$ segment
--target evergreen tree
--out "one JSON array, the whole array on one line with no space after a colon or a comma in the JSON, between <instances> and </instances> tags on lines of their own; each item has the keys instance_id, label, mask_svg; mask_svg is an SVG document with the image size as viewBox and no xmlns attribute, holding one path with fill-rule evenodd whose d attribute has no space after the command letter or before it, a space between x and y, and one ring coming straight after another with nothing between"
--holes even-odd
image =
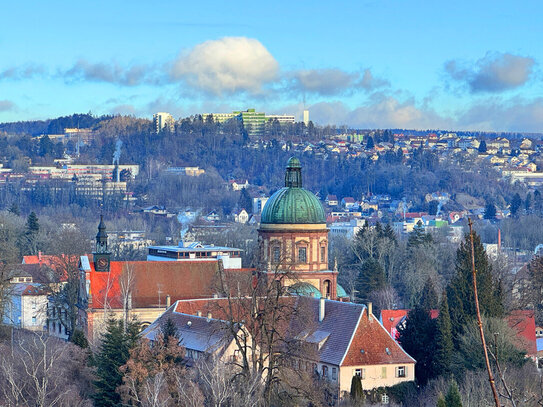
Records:
<instances>
[{"instance_id":1,"label":"evergreen tree","mask_svg":"<svg viewBox=\"0 0 543 407\"><path fill-rule=\"evenodd\" d=\"M510 210L512 216L516 215L522 204L522 200L519 194L517 192L513 197L513 198L510 205Z\"/></svg>"},{"instance_id":2,"label":"evergreen tree","mask_svg":"<svg viewBox=\"0 0 543 407\"><path fill-rule=\"evenodd\" d=\"M121 406L121 397L116 391L117 387L121 385L123 376L119 368L125 364L129 358L131 349L135 346L138 333L137 323L130 323L125 333L123 327L123 321L109 318L106 325L106 330L101 339L101 343L98 352L95 356L96 372L97 379L94 384L96 390L94 396L95 406L102 407Z\"/></svg>"},{"instance_id":3,"label":"evergreen tree","mask_svg":"<svg viewBox=\"0 0 543 407\"><path fill-rule=\"evenodd\" d=\"M35 212L31 212L27 219L26 228L27 233L36 234L38 233L40 228L37 215L36 216Z\"/></svg>"},{"instance_id":4,"label":"evergreen tree","mask_svg":"<svg viewBox=\"0 0 543 407\"><path fill-rule=\"evenodd\" d=\"M351 398L355 403L355 404L359 405L363 404L365 397L360 376L356 375L352 377L350 393Z\"/></svg>"},{"instance_id":5,"label":"evergreen tree","mask_svg":"<svg viewBox=\"0 0 543 407\"><path fill-rule=\"evenodd\" d=\"M424 228L420 220L409 235L407 244L408 248L416 247L416 246L432 244L433 240L432 236L424 231Z\"/></svg>"},{"instance_id":6,"label":"evergreen tree","mask_svg":"<svg viewBox=\"0 0 543 407\"><path fill-rule=\"evenodd\" d=\"M444 397L441 393L440 395L437 402L437 407L447 407L447 405Z\"/></svg>"},{"instance_id":7,"label":"evergreen tree","mask_svg":"<svg viewBox=\"0 0 543 407\"><path fill-rule=\"evenodd\" d=\"M450 312L453 337L456 345L466 323L476 318L476 311L474 299L472 269L470 237L468 233L458 249L455 264L455 273L447 288L447 295ZM500 284L494 280L491 267L479 236L473 231L476 274L479 304L481 313L488 316L502 316L504 312Z\"/></svg>"},{"instance_id":8,"label":"evergreen tree","mask_svg":"<svg viewBox=\"0 0 543 407\"><path fill-rule=\"evenodd\" d=\"M487 152L487 148L486 141L484 140L482 140L479 145L478 149L479 153L483 153L483 154Z\"/></svg>"},{"instance_id":9,"label":"evergreen tree","mask_svg":"<svg viewBox=\"0 0 543 407\"><path fill-rule=\"evenodd\" d=\"M166 343L168 342L170 337L176 338L179 339L179 334L176 327L174 322L173 321L169 316L161 327L161 331L163 338Z\"/></svg>"},{"instance_id":10,"label":"evergreen tree","mask_svg":"<svg viewBox=\"0 0 543 407\"><path fill-rule=\"evenodd\" d=\"M451 323L447 297L446 293L444 290L439 309L439 315L437 320L436 341L436 352L434 362L434 371L438 374L444 376L450 375L451 371L451 365L454 351L454 347L452 337Z\"/></svg>"},{"instance_id":11,"label":"evergreen tree","mask_svg":"<svg viewBox=\"0 0 543 407\"><path fill-rule=\"evenodd\" d=\"M429 312L420 306L417 306L408 313L405 327L399 329L399 342L405 351L417 361L415 368L415 375L420 385L425 385L427 381L435 376L433 369L434 365L436 322L431 319Z\"/></svg>"},{"instance_id":12,"label":"evergreen tree","mask_svg":"<svg viewBox=\"0 0 543 407\"><path fill-rule=\"evenodd\" d=\"M439 302L438 296L436 292L434 284L431 278L428 278L424 286L422 293L421 301L420 302L423 309L429 311L433 309L437 309Z\"/></svg>"},{"instance_id":13,"label":"evergreen tree","mask_svg":"<svg viewBox=\"0 0 543 407\"><path fill-rule=\"evenodd\" d=\"M496 215L496 208L493 203L488 203L485 208L484 217L484 219L491 220L495 219Z\"/></svg>"},{"instance_id":14,"label":"evergreen tree","mask_svg":"<svg viewBox=\"0 0 543 407\"><path fill-rule=\"evenodd\" d=\"M374 142L373 137L369 136L367 140L366 146L366 150L370 150L374 148L375 146Z\"/></svg>"},{"instance_id":15,"label":"evergreen tree","mask_svg":"<svg viewBox=\"0 0 543 407\"><path fill-rule=\"evenodd\" d=\"M248 192L246 188L243 188L241 191L239 200L238 205L239 209L245 209L250 215L252 212L252 199Z\"/></svg>"},{"instance_id":16,"label":"evergreen tree","mask_svg":"<svg viewBox=\"0 0 543 407\"><path fill-rule=\"evenodd\" d=\"M84 349L85 349L89 348L89 344L86 337L85 336L84 332L80 329L75 329L72 336L71 337L70 341L76 345Z\"/></svg>"},{"instance_id":17,"label":"evergreen tree","mask_svg":"<svg viewBox=\"0 0 543 407\"><path fill-rule=\"evenodd\" d=\"M390 224L386 224L386 225L383 232L384 237L388 238L395 244L393 245L397 245L397 237L395 232Z\"/></svg>"},{"instance_id":18,"label":"evergreen tree","mask_svg":"<svg viewBox=\"0 0 543 407\"><path fill-rule=\"evenodd\" d=\"M367 300L370 293L386 286L386 278L384 270L380 263L376 259L368 258L363 264L359 273L358 279L356 283L356 288L358 292L358 296L360 300L365 301Z\"/></svg>"},{"instance_id":19,"label":"evergreen tree","mask_svg":"<svg viewBox=\"0 0 543 407\"><path fill-rule=\"evenodd\" d=\"M447 393L445 397L445 405L448 407L462 407L461 395L460 394L458 387L458 385L453 381L450 385Z\"/></svg>"}]
</instances>

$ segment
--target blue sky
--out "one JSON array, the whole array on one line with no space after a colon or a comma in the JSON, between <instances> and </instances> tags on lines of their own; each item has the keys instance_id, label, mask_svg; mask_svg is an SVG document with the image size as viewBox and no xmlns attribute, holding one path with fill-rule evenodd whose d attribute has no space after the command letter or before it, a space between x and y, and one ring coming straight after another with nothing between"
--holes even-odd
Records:
<instances>
[{"instance_id":1,"label":"blue sky","mask_svg":"<svg viewBox=\"0 0 543 407\"><path fill-rule=\"evenodd\" d=\"M543 92L541 70L543 47L542 2L469 1L443 2L417 1L298 1L250 2L116 1L72 2L54 1L22 1L3 4L0 32L0 121L41 119L78 112L115 113L149 117L156 111L168 111L178 117L199 113L238 110L253 107L267 112L301 114L305 100L311 119L318 123L370 127L435 128L543 132Z\"/></svg>"}]
</instances>

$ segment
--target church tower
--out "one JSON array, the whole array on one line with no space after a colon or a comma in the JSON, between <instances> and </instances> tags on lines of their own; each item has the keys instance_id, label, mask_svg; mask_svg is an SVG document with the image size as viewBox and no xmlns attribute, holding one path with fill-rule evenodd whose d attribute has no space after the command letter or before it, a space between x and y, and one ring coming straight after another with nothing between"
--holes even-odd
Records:
<instances>
[{"instance_id":1,"label":"church tower","mask_svg":"<svg viewBox=\"0 0 543 407\"><path fill-rule=\"evenodd\" d=\"M95 251L93 255L94 266L96 271L105 272L109 272L110 268L110 260L111 254L108 250L108 236L106 230L105 224L103 220L103 214L100 217L100 222L98 226L98 232L96 236L96 240Z\"/></svg>"},{"instance_id":2,"label":"church tower","mask_svg":"<svg viewBox=\"0 0 543 407\"><path fill-rule=\"evenodd\" d=\"M289 286L304 286L304 291L332 299L338 298L337 275L337 270L330 270L328 262L328 231L324 209L314 194L302 187L302 170L300 161L293 157L288 160L285 176L285 186L272 195L263 208L260 226L258 231L261 256L265 263L266 270L287 270L293 275L294 279L285 283Z\"/></svg>"}]
</instances>

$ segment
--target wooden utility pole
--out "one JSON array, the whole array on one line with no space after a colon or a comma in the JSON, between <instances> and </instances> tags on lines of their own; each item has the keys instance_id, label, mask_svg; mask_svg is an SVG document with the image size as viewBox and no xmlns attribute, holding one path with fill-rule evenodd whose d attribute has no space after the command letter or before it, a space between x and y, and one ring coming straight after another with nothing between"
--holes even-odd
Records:
<instances>
[{"instance_id":1,"label":"wooden utility pole","mask_svg":"<svg viewBox=\"0 0 543 407\"><path fill-rule=\"evenodd\" d=\"M493 395L496 407L500 407L499 396L495 384L494 378L491 369L486 344L480 311L478 296L476 277L475 259L474 248L473 232L472 227L472 222L470 218L468 218L468 223L469 227L471 248L472 272L473 282L474 296L475 306L476 304L477 323L478 325L483 348L486 366L488 372L489 380Z\"/></svg>"}]
</instances>

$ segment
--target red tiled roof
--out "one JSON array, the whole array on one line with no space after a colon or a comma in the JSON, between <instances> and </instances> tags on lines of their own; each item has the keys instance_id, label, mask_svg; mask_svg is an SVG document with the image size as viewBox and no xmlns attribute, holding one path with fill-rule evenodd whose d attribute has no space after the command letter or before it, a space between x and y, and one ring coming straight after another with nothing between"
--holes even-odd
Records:
<instances>
[{"instance_id":1,"label":"red tiled roof","mask_svg":"<svg viewBox=\"0 0 543 407\"><path fill-rule=\"evenodd\" d=\"M397 339L398 335L397 329L397 325L407 317L408 310L381 310L381 322L386 331L394 338Z\"/></svg>"},{"instance_id":2,"label":"red tiled roof","mask_svg":"<svg viewBox=\"0 0 543 407\"><path fill-rule=\"evenodd\" d=\"M534 357L537 353L536 330L534 310L513 310L507 318L508 325L516 331L519 342L518 346L527 351L528 355L533 355Z\"/></svg>"},{"instance_id":3,"label":"red tiled roof","mask_svg":"<svg viewBox=\"0 0 543 407\"><path fill-rule=\"evenodd\" d=\"M395 339L397 339L399 334L397 328L398 324L402 323L406 319L410 309L403 309L399 310L381 310L381 322L386 331ZM435 309L430 310L430 315L431 319L436 319L439 315L439 310Z\"/></svg>"},{"instance_id":4,"label":"red tiled roof","mask_svg":"<svg viewBox=\"0 0 543 407\"><path fill-rule=\"evenodd\" d=\"M368 318L367 308L363 314L341 366L353 366L383 364L413 363L415 362L388 333L382 325L373 317L371 321Z\"/></svg>"},{"instance_id":5,"label":"red tiled roof","mask_svg":"<svg viewBox=\"0 0 543 407\"><path fill-rule=\"evenodd\" d=\"M90 308L103 309L106 297L108 306L114 308L121 308L122 301L119 281L124 270L132 269L134 276L134 287L132 297L132 307L151 307L166 304L166 296L170 295L172 303L177 300L195 298L209 298L219 291L217 276L218 264L217 260L185 261L180 262L172 261L132 261L128 262L112 261L110 265L110 272L97 272L94 268L94 263L90 262L91 271L87 274L90 281L90 291L93 303L88 304ZM241 269L237 270L226 270L227 273L234 273L241 277L240 281L251 284L251 269Z\"/></svg>"}]
</instances>

